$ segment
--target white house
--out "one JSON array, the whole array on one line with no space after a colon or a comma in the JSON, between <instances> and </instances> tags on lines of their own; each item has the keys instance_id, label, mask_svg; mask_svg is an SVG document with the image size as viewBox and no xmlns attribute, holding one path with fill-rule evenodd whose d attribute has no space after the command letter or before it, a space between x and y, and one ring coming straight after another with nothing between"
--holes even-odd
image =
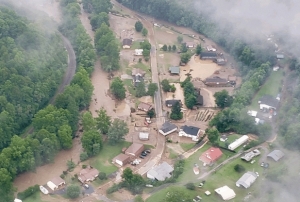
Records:
<instances>
[{"instance_id":1,"label":"white house","mask_svg":"<svg viewBox=\"0 0 300 202\"><path fill-rule=\"evenodd\" d=\"M53 191L57 189L61 186L67 183L60 177L57 177L47 182L47 186Z\"/></svg>"},{"instance_id":2,"label":"white house","mask_svg":"<svg viewBox=\"0 0 300 202\"><path fill-rule=\"evenodd\" d=\"M134 52L135 56L142 56L143 54L143 49L135 49L135 54Z\"/></svg>"},{"instance_id":3,"label":"white house","mask_svg":"<svg viewBox=\"0 0 300 202\"><path fill-rule=\"evenodd\" d=\"M182 136L193 138L191 139L194 141L198 141L199 139L200 132L200 128L197 127L184 125L184 126L181 127L179 133L180 138Z\"/></svg>"},{"instance_id":4,"label":"white house","mask_svg":"<svg viewBox=\"0 0 300 202\"><path fill-rule=\"evenodd\" d=\"M256 117L258 112L256 111L249 110L247 113L249 116Z\"/></svg>"},{"instance_id":5,"label":"white house","mask_svg":"<svg viewBox=\"0 0 300 202\"><path fill-rule=\"evenodd\" d=\"M228 200L235 198L236 194L235 194L234 190L233 190L227 186L222 186L224 187L221 187L217 189L215 189L215 192L221 196L223 200L227 201Z\"/></svg>"},{"instance_id":6,"label":"white house","mask_svg":"<svg viewBox=\"0 0 300 202\"><path fill-rule=\"evenodd\" d=\"M248 141L249 137L247 135L243 135L243 136L236 140L228 146L228 149L233 150L234 150L243 144Z\"/></svg>"}]
</instances>

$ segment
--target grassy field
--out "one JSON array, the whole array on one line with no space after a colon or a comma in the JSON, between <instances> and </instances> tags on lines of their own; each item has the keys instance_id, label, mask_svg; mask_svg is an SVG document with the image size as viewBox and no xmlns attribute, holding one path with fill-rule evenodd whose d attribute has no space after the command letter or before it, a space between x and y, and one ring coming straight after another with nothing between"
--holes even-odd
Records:
<instances>
[{"instance_id":1,"label":"grassy field","mask_svg":"<svg viewBox=\"0 0 300 202\"><path fill-rule=\"evenodd\" d=\"M127 89L131 95L135 95L136 93L136 91L133 85L132 80L133 79L127 79L123 80L124 85L128 88Z\"/></svg>"},{"instance_id":2,"label":"grassy field","mask_svg":"<svg viewBox=\"0 0 300 202\"><path fill-rule=\"evenodd\" d=\"M179 182L183 182L195 179L195 175L193 171L194 164L197 163L199 166L201 163L199 159L200 155L210 147L212 146L208 144L206 144L194 154L187 159L185 160L185 164L183 174L180 175L178 179Z\"/></svg>"},{"instance_id":3,"label":"grassy field","mask_svg":"<svg viewBox=\"0 0 300 202\"><path fill-rule=\"evenodd\" d=\"M154 194L145 201L148 202L161 202L169 191L175 189L175 190L179 190L184 192L184 194L194 197L198 195L199 194L195 191L192 191L187 189L184 187L174 187L170 188L171 187L164 189L163 189L160 191Z\"/></svg>"},{"instance_id":4,"label":"grassy field","mask_svg":"<svg viewBox=\"0 0 300 202\"><path fill-rule=\"evenodd\" d=\"M98 156L94 157L90 159L90 164L101 172L103 172L107 174L108 175L118 170L118 168L111 163L113 158L122 152L122 148L127 147L132 144L129 142L123 142L116 145L112 146L106 143L104 144L103 148Z\"/></svg>"},{"instance_id":5,"label":"grassy field","mask_svg":"<svg viewBox=\"0 0 300 202\"><path fill-rule=\"evenodd\" d=\"M29 197L22 201L25 202L46 202L41 200L40 192L38 192Z\"/></svg>"},{"instance_id":6,"label":"grassy field","mask_svg":"<svg viewBox=\"0 0 300 202\"><path fill-rule=\"evenodd\" d=\"M220 196L214 193L215 189L226 185L235 191L236 197L230 201L234 201L238 202L243 201L243 199L247 194L250 190L250 189L239 188L235 186L236 181L245 173L237 173L234 169L235 164L239 164L245 167L246 171L252 171L257 172L261 175L251 187L251 190L252 193L259 190L260 186L260 182L262 182L262 174L263 169L259 165L257 156L255 161L258 163L251 164L241 160L240 158L235 159L224 166L211 175L206 180L206 182L202 188L198 188L194 191L187 190L184 186L177 188L192 196L193 197L198 195L202 197L204 202L219 202L223 201ZM166 193L171 189L169 187L158 192L154 194L149 198L145 201L148 202L161 201L165 197ZM181 180L187 177L186 170L187 166L185 166L185 171L180 177ZM188 165L190 161L196 157L192 156L186 160L186 165ZM210 196L207 196L203 193L208 190L212 193ZM210 146L206 145L206 149ZM193 173L194 178L192 180L196 179ZM190 171L193 168L189 168ZM199 183L195 183L196 186Z\"/></svg>"},{"instance_id":7,"label":"grassy field","mask_svg":"<svg viewBox=\"0 0 300 202\"><path fill-rule=\"evenodd\" d=\"M173 149L169 148L168 147L169 157L170 159L174 159L178 157L178 155Z\"/></svg>"},{"instance_id":8,"label":"grassy field","mask_svg":"<svg viewBox=\"0 0 300 202\"><path fill-rule=\"evenodd\" d=\"M146 72L147 77L148 76L151 76L150 68L149 65L145 64L141 62L139 62L132 67L136 68L141 69Z\"/></svg>"},{"instance_id":9,"label":"grassy field","mask_svg":"<svg viewBox=\"0 0 300 202\"><path fill-rule=\"evenodd\" d=\"M227 148L229 144L230 144L236 140L237 139L241 137L242 136L237 134L233 134L228 136L228 140L225 142L223 142L219 140L218 141L219 146Z\"/></svg>"},{"instance_id":10,"label":"grassy field","mask_svg":"<svg viewBox=\"0 0 300 202\"><path fill-rule=\"evenodd\" d=\"M180 143L181 148L185 151L187 151L191 149L195 146L195 143Z\"/></svg>"},{"instance_id":11,"label":"grassy field","mask_svg":"<svg viewBox=\"0 0 300 202\"><path fill-rule=\"evenodd\" d=\"M261 87L260 89L253 98L252 101L251 106L250 104L249 109L254 110L258 110L259 108L258 101L263 95L267 94L276 97L279 92L279 87L283 86L282 85L281 81L283 78L283 71L284 70L280 69L276 72L272 71L270 75L266 81Z\"/></svg>"}]
</instances>

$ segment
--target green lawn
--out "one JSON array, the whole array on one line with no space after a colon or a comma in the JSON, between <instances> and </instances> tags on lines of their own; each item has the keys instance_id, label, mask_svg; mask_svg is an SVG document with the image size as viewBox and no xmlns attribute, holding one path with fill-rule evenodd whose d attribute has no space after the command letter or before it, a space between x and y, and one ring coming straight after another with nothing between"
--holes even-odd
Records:
<instances>
[{"instance_id":1,"label":"green lawn","mask_svg":"<svg viewBox=\"0 0 300 202\"><path fill-rule=\"evenodd\" d=\"M187 151L191 149L195 146L195 143L180 143L181 148L185 151Z\"/></svg>"},{"instance_id":2,"label":"green lawn","mask_svg":"<svg viewBox=\"0 0 300 202\"><path fill-rule=\"evenodd\" d=\"M169 148L168 147L169 157L167 158L174 159L178 157L178 155L173 149Z\"/></svg>"},{"instance_id":3,"label":"green lawn","mask_svg":"<svg viewBox=\"0 0 300 202\"><path fill-rule=\"evenodd\" d=\"M252 100L252 102L250 106L249 105L249 109L254 110L258 110L259 108L258 101L263 95L268 94L273 96L276 97L279 92L279 87L283 86L282 85L281 81L283 78L283 71L284 70L280 69L276 72L272 71L270 75L267 79L266 81L261 87Z\"/></svg>"},{"instance_id":4,"label":"green lawn","mask_svg":"<svg viewBox=\"0 0 300 202\"><path fill-rule=\"evenodd\" d=\"M145 201L148 202L161 202L169 191L172 189L178 190L182 190L185 194L193 197L193 198L198 195L197 191L195 191L189 190L184 187L169 187L165 189L163 189L160 191L154 194Z\"/></svg>"},{"instance_id":5,"label":"green lawn","mask_svg":"<svg viewBox=\"0 0 300 202\"><path fill-rule=\"evenodd\" d=\"M146 75L151 76L150 68L151 67L141 62L139 62L132 67L136 68L141 69L146 72Z\"/></svg>"},{"instance_id":6,"label":"green lawn","mask_svg":"<svg viewBox=\"0 0 300 202\"><path fill-rule=\"evenodd\" d=\"M180 175L177 181L182 182L189 181L195 179L195 175L196 176L193 171L194 164L197 163L198 165L202 164L199 159L200 155L209 148L212 146L208 144L207 144L200 149L194 154L187 159L185 159L185 164L183 173Z\"/></svg>"},{"instance_id":7,"label":"green lawn","mask_svg":"<svg viewBox=\"0 0 300 202\"><path fill-rule=\"evenodd\" d=\"M122 148L127 147L132 144L129 142L123 142L116 145L112 146L106 143L104 145L99 155L90 159L90 164L101 172L103 172L107 174L108 175L118 170L118 168L112 164L112 159L116 156L121 153L122 149Z\"/></svg>"},{"instance_id":8,"label":"green lawn","mask_svg":"<svg viewBox=\"0 0 300 202\"><path fill-rule=\"evenodd\" d=\"M38 192L29 197L22 201L25 202L44 202L46 201L42 201L40 196L40 192Z\"/></svg>"},{"instance_id":9,"label":"green lawn","mask_svg":"<svg viewBox=\"0 0 300 202\"><path fill-rule=\"evenodd\" d=\"M229 144L230 144L236 140L237 139L241 137L242 136L237 134L233 134L228 136L228 140L225 142L220 141L220 138L218 141L219 146L227 148Z\"/></svg>"},{"instance_id":10,"label":"green lawn","mask_svg":"<svg viewBox=\"0 0 300 202\"><path fill-rule=\"evenodd\" d=\"M133 85L132 80L133 79L127 79L123 80L124 85L128 88L127 89L131 95L135 95L136 93L136 91Z\"/></svg>"},{"instance_id":11,"label":"green lawn","mask_svg":"<svg viewBox=\"0 0 300 202\"><path fill-rule=\"evenodd\" d=\"M132 50L136 49L140 49L141 45L140 47L140 42L137 41L133 41L133 42L130 49L134 49Z\"/></svg>"}]
</instances>

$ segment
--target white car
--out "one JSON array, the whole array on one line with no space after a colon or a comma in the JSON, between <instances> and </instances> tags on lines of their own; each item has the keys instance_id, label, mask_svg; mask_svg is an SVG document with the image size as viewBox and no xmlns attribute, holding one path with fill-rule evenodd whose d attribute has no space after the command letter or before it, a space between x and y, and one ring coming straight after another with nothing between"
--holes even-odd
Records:
<instances>
[{"instance_id":1,"label":"white car","mask_svg":"<svg viewBox=\"0 0 300 202\"><path fill-rule=\"evenodd\" d=\"M257 172L255 172L257 176L258 177L259 177L259 173Z\"/></svg>"}]
</instances>

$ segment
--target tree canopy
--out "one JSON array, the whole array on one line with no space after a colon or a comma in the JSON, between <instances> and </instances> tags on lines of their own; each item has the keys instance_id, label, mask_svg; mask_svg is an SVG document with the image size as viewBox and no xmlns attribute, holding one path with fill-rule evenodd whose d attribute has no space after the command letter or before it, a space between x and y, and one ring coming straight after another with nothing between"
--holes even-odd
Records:
<instances>
[{"instance_id":1,"label":"tree canopy","mask_svg":"<svg viewBox=\"0 0 300 202\"><path fill-rule=\"evenodd\" d=\"M110 88L110 89L112 93L118 100L122 100L125 99L126 95L126 90L122 81L119 77L115 77L112 82Z\"/></svg>"},{"instance_id":2,"label":"tree canopy","mask_svg":"<svg viewBox=\"0 0 300 202\"><path fill-rule=\"evenodd\" d=\"M214 93L215 101L218 107L223 108L228 107L232 104L233 100L232 96L229 95L227 90L223 90L219 92Z\"/></svg>"},{"instance_id":3,"label":"tree canopy","mask_svg":"<svg viewBox=\"0 0 300 202\"><path fill-rule=\"evenodd\" d=\"M127 124L122 120L118 119L114 119L110 127L109 126L108 135L108 140L110 144L114 145L124 140L124 137L129 131Z\"/></svg>"}]
</instances>

